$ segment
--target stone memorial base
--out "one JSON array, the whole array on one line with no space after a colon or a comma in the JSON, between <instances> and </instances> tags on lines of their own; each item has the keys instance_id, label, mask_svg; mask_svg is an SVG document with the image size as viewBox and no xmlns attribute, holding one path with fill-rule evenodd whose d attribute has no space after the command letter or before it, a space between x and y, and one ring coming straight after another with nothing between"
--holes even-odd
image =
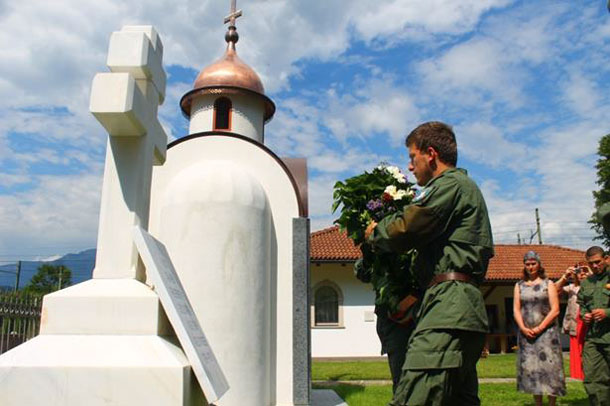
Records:
<instances>
[{"instance_id":1,"label":"stone memorial base","mask_svg":"<svg viewBox=\"0 0 610 406\"><path fill-rule=\"evenodd\" d=\"M0 361L0 376L3 406L86 406L178 405L183 406L206 405L201 390L181 349L163 338L148 336L102 336L49 335L37 337L3 355Z\"/></svg>"},{"instance_id":2,"label":"stone memorial base","mask_svg":"<svg viewBox=\"0 0 610 406\"><path fill-rule=\"evenodd\" d=\"M159 406L202 406L207 404L187 359L179 345L171 338L161 336L172 332L156 295L144 284L135 280L94 279L46 296L44 300L40 335L0 356L0 379L1 405L6 406L131 406L136 405Z\"/></svg>"},{"instance_id":3,"label":"stone memorial base","mask_svg":"<svg viewBox=\"0 0 610 406\"><path fill-rule=\"evenodd\" d=\"M40 335L0 356L0 389L2 406L131 406L136 405L159 406L204 406L208 404L190 366L189 362L177 341L156 293L143 283L132 279L94 279L45 296ZM312 390L311 406L348 406L332 389Z\"/></svg>"}]
</instances>

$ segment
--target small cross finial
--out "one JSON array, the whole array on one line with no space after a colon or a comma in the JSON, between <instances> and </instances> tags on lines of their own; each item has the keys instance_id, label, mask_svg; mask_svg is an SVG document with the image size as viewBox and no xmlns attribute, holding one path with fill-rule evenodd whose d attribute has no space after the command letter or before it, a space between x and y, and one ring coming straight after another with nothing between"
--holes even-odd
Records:
<instances>
[{"instance_id":1,"label":"small cross finial","mask_svg":"<svg viewBox=\"0 0 610 406\"><path fill-rule=\"evenodd\" d=\"M230 23L229 27L235 27L235 25L236 19L242 16L242 10L236 10L236 0L231 0L231 7L230 14L224 18L224 24L229 23Z\"/></svg>"}]
</instances>

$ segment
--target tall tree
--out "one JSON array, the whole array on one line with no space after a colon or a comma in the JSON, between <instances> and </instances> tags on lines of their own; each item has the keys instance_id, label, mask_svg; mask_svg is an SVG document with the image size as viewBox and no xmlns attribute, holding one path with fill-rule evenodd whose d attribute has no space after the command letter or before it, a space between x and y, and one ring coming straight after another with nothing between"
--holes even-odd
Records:
<instances>
[{"instance_id":1,"label":"tall tree","mask_svg":"<svg viewBox=\"0 0 610 406\"><path fill-rule=\"evenodd\" d=\"M39 266L36 273L25 287L24 290L30 294L41 295L50 293L71 285L71 270L63 265L55 265L44 264Z\"/></svg>"},{"instance_id":2,"label":"tall tree","mask_svg":"<svg viewBox=\"0 0 610 406\"><path fill-rule=\"evenodd\" d=\"M597 183L601 189L593 192L595 203L595 210L590 221L592 228L596 231L597 235L595 238L603 241L603 243L607 248L610 247L610 230L604 230L601 223L598 218L597 211L604 203L610 202L610 134L609 134L602 137L599 142L598 152L599 158L596 165L597 173Z\"/></svg>"}]
</instances>

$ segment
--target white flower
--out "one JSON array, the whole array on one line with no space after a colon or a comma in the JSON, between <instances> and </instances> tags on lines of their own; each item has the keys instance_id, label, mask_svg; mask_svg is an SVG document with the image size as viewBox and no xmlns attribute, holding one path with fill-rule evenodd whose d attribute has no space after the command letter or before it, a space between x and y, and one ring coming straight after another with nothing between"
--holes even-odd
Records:
<instances>
[{"instance_id":1,"label":"white flower","mask_svg":"<svg viewBox=\"0 0 610 406\"><path fill-rule=\"evenodd\" d=\"M400 183L406 183L406 179L405 175L401 172L399 168L395 166L389 166L384 169L389 173Z\"/></svg>"},{"instance_id":2,"label":"white flower","mask_svg":"<svg viewBox=\"0 0 610 406\"><path fill-rule=\"evenodd\" d=\"M407 196L407 191L400 189L398 190L397 191L395 196L393 196L394 201L395 200L400 200L404 197Z\"/></svg>"},{"instance_id":3,"label":"white flower","mask_svg":"<svg viewBox=\"0 0 610 406\"><path fill-rule=\"evenodd\" d=\"M385 188L384 192L393 197L396 195L397 191L397 190L396 186L392 185L390 185Z\"/></svg>"},{"instance_id":4,"label":"white flower","mask_svg":"<svg viewBox=\"0 0 610 406\"><path fill-rule=\"evenodd\" d=\"M405 175L399 172L398 174L393 174L393 177L400 183L406 183L406 179Z\"/></svg>"},{"instance_id":5,"label":"white flower","mask_svg":"<svg viewBox=\"0 0 610 406\"><path fill-rule=\"evenodd\" d=\"M414 196L415 192L411 189L407 190L401 189L397 189L395 185L390 185L385 188L384 193L385 193L392 197L393 200L400 200L406 196L411 198Z\"/></svg>"},{"instance_id":6,"label":"white flower","mask_svg":"<svg viewBox=\"0 0 610 406\"><path fill-rule=\"evenodd\" d=\"M395 176L396 174L400 174L401 173L399 168L395 166L389 166L385 168L387 172Z\"/></svg>"}]
</instances>

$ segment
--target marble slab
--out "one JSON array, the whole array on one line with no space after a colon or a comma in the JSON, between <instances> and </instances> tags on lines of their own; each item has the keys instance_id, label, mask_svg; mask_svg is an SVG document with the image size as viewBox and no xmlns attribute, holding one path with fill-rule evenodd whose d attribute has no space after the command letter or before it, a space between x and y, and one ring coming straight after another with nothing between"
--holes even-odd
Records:
<instances>
[{"instance_id":1,"label":"marble slab","mask_svg":"<svg viewBox=\"0 0 610 406\"><path fill-rule=\"evenodd\" d=\"M137 225L134 229L134 241L146 268L148 280L152 282L177 336L207 399L211 403L216 402L229 389L229 385L205 336L195 314L164 245Z\"/></svg>"},{"instance_id":2,"label":"marble slab","mask_svg":"<svg viewBox=\"0 0 610 406\"><path fill-rule=\"evenodd\" d=\"M40 335L16 347L0 356L0 406L126 406L130 405L163 406L208 406L197 383L185 354L179 346L162 337L147 335L114 336L110 335Z\"/></svg>"},{"instance_id":3,"label":"marble slab","mask_svg":"<svg viewBox=\"0 0 610 406\"><path fill-rule=\"evenodd\" d=\"M310 277L309 261L310 255L309 239L310 232L309 219L305 217L293 218L293 340L293 369L294 405L308 404L310 398L311 384L311 340L309 331L310 315L309 295L310 289L309 283Z\"/></svg>"}]
</instances>

